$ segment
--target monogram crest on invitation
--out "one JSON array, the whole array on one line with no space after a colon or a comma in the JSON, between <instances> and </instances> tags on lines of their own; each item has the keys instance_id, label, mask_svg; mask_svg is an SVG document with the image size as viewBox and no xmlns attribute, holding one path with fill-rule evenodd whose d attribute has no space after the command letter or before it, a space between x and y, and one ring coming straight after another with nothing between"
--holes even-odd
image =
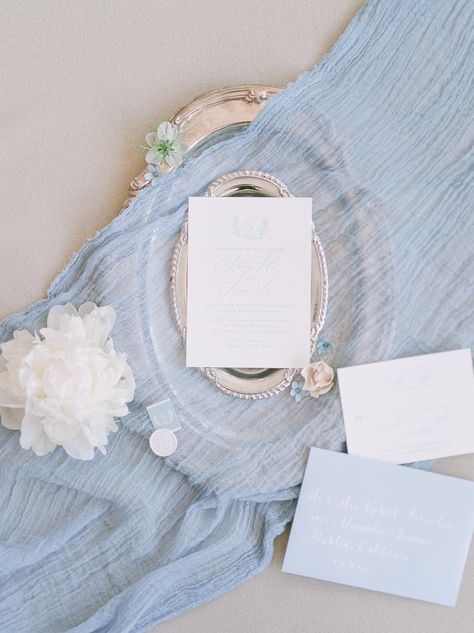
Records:
<instances>
[{"instance_id":1,"label":"monogram crest on invitation","mask_svg":"<svg viewBox=\"0 0 474 633\"><path fill-rule=\"evenodd\" d=\"M251 219L244 219L236 217L233 218L231 230L232 234L239 239L252 241L262 239L269 231L268 219L264 218L259 221Z\"/></svg>"}]
</instances>

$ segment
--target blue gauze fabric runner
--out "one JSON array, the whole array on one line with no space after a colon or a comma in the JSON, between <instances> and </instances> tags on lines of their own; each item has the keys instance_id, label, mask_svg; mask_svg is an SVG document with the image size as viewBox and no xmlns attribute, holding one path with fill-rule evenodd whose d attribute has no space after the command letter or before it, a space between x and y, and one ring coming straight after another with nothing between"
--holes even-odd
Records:
<instances>
[{"instance_id":1,"label":"blue gauze fabric runner","mask_svg":"<svg viewBox=\"0 0 474 633\"><path fill-rule=\"evenodd\" d=\"M336 345L335 364L339 366L469 346L473 343L473 237L474 162L473 5L469 0L369 1L322 63L277 95L247 131L212 148L137 197L126 211L84 246L52 284L47 298L0 323L0 341L10 338L14 330L41 328L52 304L90 300L114 306L119 318L112 334L117 348L127 352L137 380L136 399L106 455L85 463L72 460L61 449L41 459L19 448L17 433L0 429L0 544L0 629L1 633L142 632L163 619L208 600L252 576L269 564L275 537L291 519L310 445L342 450L344 438L338 389L317 401L307 398L297 405L287 392L265 402L241 402L220 393L197 371L184 368L184 352L172 318L168 295L170 253L186 211L187 196L200 195L216 176L238 169L264 170L280 178L295 195L313 197L315 225L326 251L330 280L329 310L323 335ZM170 397L183 424L176 453L165 461L152 454L147 444L152 428L143 406Z\"/></svg>"}]
</instances>

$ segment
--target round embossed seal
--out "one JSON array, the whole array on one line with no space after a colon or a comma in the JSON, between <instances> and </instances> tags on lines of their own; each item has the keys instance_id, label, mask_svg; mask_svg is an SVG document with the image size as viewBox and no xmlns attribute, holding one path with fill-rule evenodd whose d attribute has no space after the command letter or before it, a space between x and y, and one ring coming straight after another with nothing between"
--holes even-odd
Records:
<instances>
[{"instance_id":1,"label":"round embossed seal","mask_svg":"<svg viewBox=\"0 0 474 633\"><path fill-rule=\"evenodd\" d=\"M161 428L154 431L149 438L149 443L152 451L157 455L162 457L166 457L174 453L177 447L177 438L173 431L165 428Z\"/></svg>"}]
</instances>

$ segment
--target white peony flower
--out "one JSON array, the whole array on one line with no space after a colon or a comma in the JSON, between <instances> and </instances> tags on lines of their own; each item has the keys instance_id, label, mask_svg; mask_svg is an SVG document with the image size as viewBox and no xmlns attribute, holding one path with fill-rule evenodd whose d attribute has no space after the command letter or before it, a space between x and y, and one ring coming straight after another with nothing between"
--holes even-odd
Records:
<instances>
[{"instance_id":1,"label":"white peony flower","mask_svg":"<svg viewBox=\"0 0 474 633\"><path fill-rule=\"evenodd\" d=\"M305 380L303 387L304 390L309 391L310 396L317 398L321 395L325 394L331 390L334 384L334 369L323 361L319 361L310 364L301 370L301 373Z\"/></svg>"},{"instance_id":2,"label":"white peony flower","mask_svg":"<svg viewBox=\"0 0 474 633\"><path fill-rule=\"evenodd\" d=\"M126 403L133 401L135 386L134 379L126 355L115 350L109 335L115 321L115 312L111 306L99 307L88 301L77 310L70 304L53 307L48 314L47 326L33 335L27 331L15 331L12 340L0 345L0 415L3 426L20 431L20 445L25 449L32 449L36 455L44 455L55 450L57 445L62 446L71 457L82 460L92 460L95 446L104 454L108 433L118 430L114 418L128 414Z\"/></svg>"}]
</instances>

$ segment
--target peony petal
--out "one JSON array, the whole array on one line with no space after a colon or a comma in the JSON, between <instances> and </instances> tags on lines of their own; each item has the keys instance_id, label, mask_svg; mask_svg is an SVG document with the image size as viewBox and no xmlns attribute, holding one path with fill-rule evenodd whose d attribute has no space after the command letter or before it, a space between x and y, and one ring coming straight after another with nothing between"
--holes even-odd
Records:
<instances>
[{"instance_id":1,"label":"peony petal","mask_svg":"<svg viewBox=\"0 0 474 633\"><path fill-rule=\"evenodd\" d=\"M24 408L25 403L24 401L16 397L8 390L0 387L0 406L12 408Z\"/></svg>"},{"instance_id":2,"label":"peony petal","mask_svg":"<svg viewBox=\"0 0 474 633\"><path fill-rule=\"evenodd\" d=\"M80 432L79 424L65 420L60 420L52 418L43 420L43 427L49 439L56 444L62 445L73 442Z\"/></svg>"},{"instance_id":3,"label":"peony petal","mask_svg":"<svg viewBox=\"0 0 474 633\"><path fill-rule=\"evenodd\" d=\"M27 450L31 448L36 455L41 456L51 452L55 450L56 444L50 441L43 428L40 418L29 413L26 413L22 420L21 426L20 443L21 447Z\"/></svg>"},{"instance_id":4,"label":"peony petal","mask_svg":"<svg viewBox=\"0 0 474 633\"><path fill-rule=\"evenodd\" d=\"M72 304L69 303L64 305L59 305L53 306L49 312L47 319L47 327L56 330L60 330L60 319L61 315L77 316L77 312L75 308Z\"/></svg>"},{"instance_id":5,"label":"peony petal","mask_svg":"<svg viewBox=\"0 0 474 633\"><path fill-rule=\"evenodd\" d=\"M75 437L73 442L63 444L63 448L68 454L70 456L75 459L86 461L92 460L94 457L94 448L88 441L81 432Z\"/></svg>"},{"instance_id":6,"label":"peony petal","mask_svg":"<svg viewBox=\"0 0 474 633\"><path fill-rule=\"evenodd\" d=\"M80 317L84 317L86 315L92 313L96 308L97 310L97 305L93 302L89 301L80 305L78 309L78 314Z\"/></svg>"},{"instance_id":7,"label":"peony petal","mask_svg":"<svg viewBox=\"0 0 474 633\"><path fill-rule=\"evenodd\" d=\"M35 343L35 337L29 332L25 330L15 330L13 334L13 339L0 344L0 349L3 356L2 366L5 366L7 361L20 358L21 357L31 350Z\"/></svg>"},{"instance_id":8,"label":"peony petal","mask_svg":"<svg viewBox=\"0 0 474 633\"><path fill-rule=\"evenodd\" d=\"M115 323L116 317L115 310L110 306L98 307L92 312L84 317L84 326L87 338L98 344L103 345L106 341Z\"/></svg>"},{"instance_id":9,"label":"peony petal","mask_svg":"<svg viewBox=\"0 0 474 633\"><path fill-rule=\"evenodd\" d=\"M161 140L165 140L172 141L177 135L177 130L175 126L169 122L165 121L160 124L157 130L157 139Z\"/></svg>"},{"instance_id":10,"label":"peony petal","mask_svg":"<svg viewBox=\"0 0 474 633\"><path fill-rule=\"evenodd\" d=\"M15 409L3 407L0 407L0 420L3 426L11 430L20 430L21 426L21 422L23 418L25 413L24 409Z\"/></svg>"},{"instance_id":11,"label":"peony petal","mask_svg":"<svg viewBox=\"0 0 474 633\"><path fill-rule=\"evenodd\" d=\"M91 418L87 426L83 426L82 433L91 446L98 447L103 452L101 447L105 447L109 441L107 436L110 431L116 432L118 429L113 417L109 415L103 415L105 416Z\"/></svg>"},{"instance_id":12,"label":"peony petal","mask_svg":"<svg viewBox=\"0 0 474 633\"><path fill-rule=\"evenodd\" d=\"M13 339L17 347L20 347L22 350L31 348L35 341L34 335L30 332L26 330L15 330L13 334Z\"/></svg>"},{"instance_id":13,"label":"peony petal","mask_svg":"<svg viewBox=\"0 0 474 633\"><path fill-rule=\"evenodd\" d=\"M129 412L129 410L127 406L121 403L117 404L110 403L110 409L108 410L111 414L112 415L116 417L122 417L126 416Z\"/></svg>"}]
</instances>

